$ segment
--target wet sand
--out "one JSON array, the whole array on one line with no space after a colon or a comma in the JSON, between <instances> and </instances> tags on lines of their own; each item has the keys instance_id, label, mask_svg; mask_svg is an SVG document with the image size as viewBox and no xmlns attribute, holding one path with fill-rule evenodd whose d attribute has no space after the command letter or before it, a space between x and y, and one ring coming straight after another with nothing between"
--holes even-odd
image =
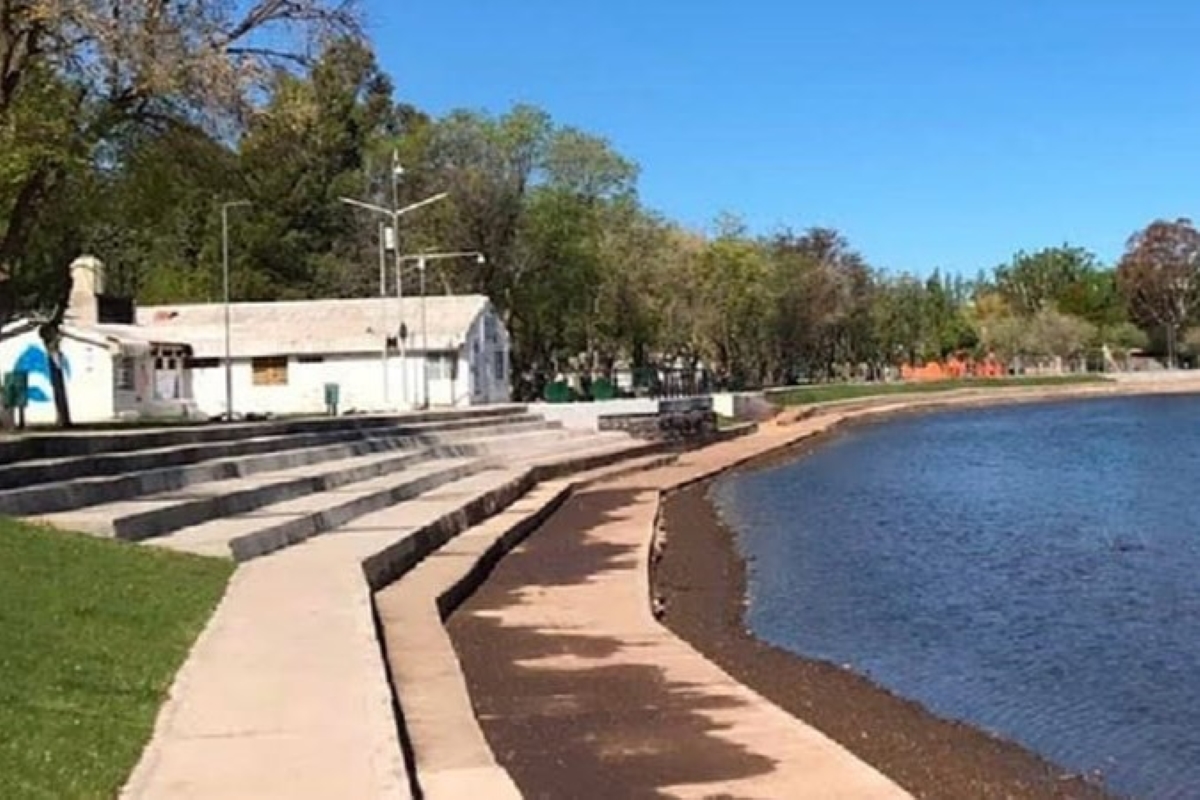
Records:
<instances>
[{"instance_id":1,"label":"wet sand","mask_svg":"<svg viewBox=\"0 0 1200 800\"><path fill-rule=\"evenodd\" d=\"M1024 748L967 725L939 718L916 703L897 696L843 667L800 657L757 640L745 627L746 569L735 545L735 534L723 525L708 497L709 480L668 495L663 505L662 520L666 545L654 573L655 592L665 603L664 625L734 677L790 713L812 725L903 786L916 797L955 800L970 798L1108 798L1093 776L1072 775ZM843 427L757 461L747 468L761 468L804 455L839 433ZM873 424L878 418L860 424Z\"/></svg>"}]
</instances>

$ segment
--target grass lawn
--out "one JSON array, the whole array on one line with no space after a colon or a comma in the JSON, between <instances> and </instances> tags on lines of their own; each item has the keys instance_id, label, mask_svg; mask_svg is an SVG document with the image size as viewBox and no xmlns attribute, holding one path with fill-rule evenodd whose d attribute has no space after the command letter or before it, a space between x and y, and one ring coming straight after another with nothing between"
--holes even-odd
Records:
<instances>
[{"instance_id":1,"label":"grass lawn","mask_svg":"<svg viewBox=\"0 0 1200 800\"><path fill-rule=\"evenodd\" d=\"M119 791L149 738L159 708L175 674L221 596L233 569L232 562L191 556L34 527L0 517L0 798L113 798Z\"/></svg>"},{"instance_id":2,"label":"grass lawn","mask_svg":"<svg viewBox=\"0 0 1200 800\"><path fill-rule=\"evenodd\" d=\"M1106 382L1108 379L1100 375L1084 374L1080 375L1019 377L990 379L957 379L921 382L823 384L790 389L769 393L768 399L779 405L789 406L890 395L935 393L962 389L1008 387L1042 387Z\"/></svg>"}]
</instances>

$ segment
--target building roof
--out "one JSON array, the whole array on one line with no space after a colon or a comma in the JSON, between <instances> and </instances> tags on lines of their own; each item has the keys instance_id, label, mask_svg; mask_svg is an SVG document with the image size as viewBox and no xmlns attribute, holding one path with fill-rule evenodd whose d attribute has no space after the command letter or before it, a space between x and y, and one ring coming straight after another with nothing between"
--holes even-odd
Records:
<instances>
[{"instance_id":1,"label":"building roof","mask_svg":"<svg viewBox=\"0 0 1200 800\"><path fill-rule=\"evenodd\" d=\"M61 331L64 336L103 347L115 348L126 353L149 353L154 346L185 346L185 342L165 335L154 335L159 332L167 335L168 331L154 331L140 326L108 323L85 325L68 320L63 323ZM6 338L37 332L37 322L26 319L20 319L4 326L2 331Z\"/></svg>"},{"instance_id":2,"label":"building roof","mask_svg":"<svg viewBox=\"0 0 1200 800\"><path fill-rule=\"evenodd\" d=\"M183 346L187 344L167 331L158 331L134 325L111 323L100 323L87 326L78 326L72 325L65 330L73 331L84 338L97 334L109 344L114 344L127 353L136 353L145 354L150 352L154 346Z\"/></svg>"},{"instance_id":3,"label":"building roof","mask_svg":"<svg viewBox=\"0 0 1200 800\"><path fill-rule=\"evenodd\" d=\"M234 303L230 305L230 350L235 357L283 355L374 353L381 350L385 336L395 336L403 319L408 331L407 346L410 351L422 349L421 298L405 297L403 301L394 298L336 299ZM137 309L137 321L149 335L190 344L196 357L218 357L224 355L224 307L223 303L149 306ZM426 298L427 337L429 350L455 349L461 345L473 324L489 305L488 297L480 295L431 295Z\"/></svg>"}]
</instances>

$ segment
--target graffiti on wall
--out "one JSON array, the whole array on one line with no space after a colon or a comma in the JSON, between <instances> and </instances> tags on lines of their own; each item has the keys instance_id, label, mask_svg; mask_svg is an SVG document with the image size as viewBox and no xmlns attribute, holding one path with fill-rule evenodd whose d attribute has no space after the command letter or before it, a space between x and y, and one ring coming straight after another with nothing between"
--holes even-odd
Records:
<instances>
[{"instance_id":1,"label":"graffiti on wall","mask_svg":"<svg viewBox=\"0 0 1200 800\"><path fill-rule=\"evenodd\" d=\"M29 344L22 351L12 366L12 371L25 371L28 375L28 402L33 403L52 403L53 392L50 374L49 356L43 346L36 344ZM69 379L71 373L70 364L65 354L62 354L63 379Z\"/></svg>"}]
</instances>

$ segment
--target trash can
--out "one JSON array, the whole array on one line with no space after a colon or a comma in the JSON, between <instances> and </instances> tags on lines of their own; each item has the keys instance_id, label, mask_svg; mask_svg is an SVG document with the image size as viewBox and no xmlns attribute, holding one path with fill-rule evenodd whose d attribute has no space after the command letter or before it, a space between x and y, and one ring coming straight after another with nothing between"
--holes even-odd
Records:
<instances>
[{"instance_id":1,"label":"trash can","mask_svg":"<svg viewBox=\"0 0 1200 800\"><path fill-rule=\"evenodd\" d=\"M8 419L9 424L15 422L16 426L24 429L25 423L25 410L28 404L28 373L24 371L15 371L4 375L0 383L0 404L7 413L11 415Z\"/></svg>"},{"instance_id":2,"label":"trash can","mask_svg":"<svg viewBox=\"0 0 1200 800\"><path fill-rule=\"evenodd\" d=\"M338 408L340 397L340 386L336 383L326 383L324 386L324 396L326 409L326 413L331 416L336 416L338 412Z\"/></svg>"},{"instance_id":3,"label":"trash can","mask_svg":"<svg viewBox=\"0 0 1200 800\"><path fill-rule=\"evenodd\" d=\"M13 371L4 376L3 387L3 401L6 408L17 410L25 408L28 403L28 373L24 371Z\"/></svg>"}]
</instances>

